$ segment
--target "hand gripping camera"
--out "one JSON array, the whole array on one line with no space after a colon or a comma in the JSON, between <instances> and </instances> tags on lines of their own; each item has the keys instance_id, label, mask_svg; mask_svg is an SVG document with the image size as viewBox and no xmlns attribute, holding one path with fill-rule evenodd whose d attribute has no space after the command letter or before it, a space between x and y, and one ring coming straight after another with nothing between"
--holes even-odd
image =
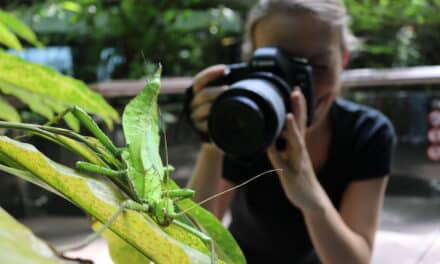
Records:
<instances>
[{"instance_id":1,"label":"hand gripping camera","mask_svg":"<svg viewBox=\"0 0 440 264\"><path fill-rule=\"evenodd\" d=\"M313 101L312 72L311 67L305 59L289 57L287 53L278 47L264 47L255 50L250 62L228 65L229 72L224 76L208 84L207 87L226 85L230 87L216 98L211 108L208 120L209 139L226 153L238 159L248 160L264 152L278 137L284 125L286 115L290 110L290 94L295 86L299 87L306 98L307 108L307 124L312 123ZM192 98L192 86L187 92L186 109Z\"/></svg>"}]
</instances>

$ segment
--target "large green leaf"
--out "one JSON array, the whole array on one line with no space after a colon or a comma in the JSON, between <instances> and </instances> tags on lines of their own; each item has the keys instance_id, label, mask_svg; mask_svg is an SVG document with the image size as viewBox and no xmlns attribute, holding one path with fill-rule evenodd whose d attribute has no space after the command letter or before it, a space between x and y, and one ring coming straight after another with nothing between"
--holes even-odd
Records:
<instances>
[{"instance_id":1,"label":"large green leaf","mask_svg":"<svg viewBox=\"0 0 440 264\"><path fill-rule=\"evenodd\" d=\"M28 171L53 188L102 223L106 222L118 208L121 203L126 199L116 187L104 179L96 179L79 173L71 169L50 160L31 145L12 140L3 136L0 139L0 155L6 155L24 170ZM156 263L210 263L209 257L203 253L209 253L205 245L197 238L179 227L174 225L164 228L157 225L148 215L130 210L127 210L108 228L140 252Z\"/></svg>"},{"instance_id":2,"label":"large green leaf","mask_svg":"<svg viewBox=\"0 0 440 264\"><path fill-rule=\"evenodd\" d=\"M0 263L22 263L45 264L56 264L67 263L59 258L57 256L50 248L50 247L34 235L29 229L18 222L1 208L0 209L0 253Z\"/></svg>"},{"instance_id":3,"label":"large green leaf","mask_svg":"<svg viewBox=\"0 0 440 264\"><path fill-rule=\"evenodd\" d=\"M79 106L87 111L87 112L100 115L109 127L112 127L112 122L118 120L118 114L100 95L93 92L82 82L73 78L63 75L48 67L27 62L17 57L0 50L0 89L5 92L18 97L26 102L34 109L38 109L38 113L46 117L53 116L54 109L59 109L60 105L70 106L75 105ZM57 103L52 105L53 101Z\"/></svg>"},{"instance_id":4,"label":"large green leaf","mask_svg":"<svg viewBox=\"0 0 440 264\"><path fill-rule=\"evenodd\" d=\"M14 122L18 122L21 120L20 116L13 106L8 103L4 98L0 96L0 110L1 108L0 115L0 119L1 119Z\"/></svg>"},{"instance_id":5,"label":"large green leaf","mask_svg":"<svg viewBox=\"0 0 440 264\"><path fill-rule=\"evenodd\" d=\"M38 40L36 36L32 30L18 19L14 16L4 11L0 10L0 23L2 23L5 25L12 31L20 37L24 39L35 46L40 47L44 46L38 41Z\"/></svg>"}]
</instances>

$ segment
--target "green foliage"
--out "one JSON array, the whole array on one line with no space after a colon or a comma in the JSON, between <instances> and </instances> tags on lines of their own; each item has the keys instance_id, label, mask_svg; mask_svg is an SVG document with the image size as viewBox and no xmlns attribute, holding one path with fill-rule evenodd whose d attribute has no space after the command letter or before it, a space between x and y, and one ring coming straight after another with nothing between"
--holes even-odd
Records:
<instances>
[{"instance_id":1,"label":"green foliage","mask_svg":"<svg viewBox=\"0 0 440 264\"><path fill-rule=\"evenodd\" d=\"M147 73L141 51L150 62L161 62L167 66L163 75L183 76L191 75L210 64L233 62L239 60L239 50L243 32L245 14L255 0L225 1L193 1L183 0L163 2L147 0L138 1L126 0L109 2L102 0L78 1L50 1L43 4L36 4L25 8L15 7L16 13L32 26L50 44L60 44L73 46L76 76L87 81L96 81L97 67L119 58L123 58L113 71L111 78L139 78ZM436 11L440 9L439 0L402 0L398 1L382 0L345 0L351 19L351 29L364 41L363 50L352 60L351 67L383 67L437 64L440 58L437 48L440 38L439 32L440 19ZM114 48L101 58L97 55L105 48ZM151 68L146 69L151 74Z\"/></svg>"},{"instance_id":2,"label":"green foliage","mask_svg":"<svg viewBox=\"0 0 440 264\"><path fill-rule=\"evenodd\" d=\"M4 25L7 29L21 37L23 39L27 41L37 47L42 47L42 45L38 40L36 36L32 30L18 19L14 16L4 11L0 10L0 25ZM19 50L21 50L21 46L17 40L18 44L9 47ZM5 44L8 46L6 42ZM1 36L0 39L2 39Z\"/></svg>"},{"instance_id":3,"label":"green foliage","mask_svg":"<svg viewBox=\"0 0 440 264\"><path fill-rule=\"evenodd\" d=\"M437 50L440 42L440 35L438 29L440 26L440 19L438 15L438 10L440 10L440 1L422 0L401 0L397 1L383 0L365 0L361 1L353 0L344 0L351 16L351 27L355 34L362 39L364 43L362 52L353 62L351 67L377 67L410 66L424 64L428 65L433 64L437 64L440 59L440 55Z\"/></svg>"},{"instance_id":4,"label":"green foliage","mask_svg":"<svg viewBox=\"0 0 440 264\"><path fill-rule=\"evenodd\" d=\"M93 92L82 82L62 75L50 68L40 65L27 62L15 56L8 54L0 49L0 90L3 94L15 96L21 101L29 106L30 109L48 119L52 119L55 113L61 113L67 108L75 104L83 108L92 113L101 115L108 127L112 128L113 122L119 119L117 112L99 95ZM30 43L39 47L43 46L37 39L34 33L24 24L12 15L0 9L0 42L10 48L21 50L22 46L14 34L16 34ZM20 117L17 111L10 105L8 101L0 97L0 105L2 109L0 116L1 119L12 121L20 121ZM78 121L71 115L66 115L64 119L69 126L75 130L79 129Z\"/></svg>"},{"instance_id":5,"label":"green foliage","mask_svg":"<svg viewBox=\"0 0 440 264\"><path fill-rule=\"evenodd\" d=\"M154 63L160 62L167 66L163 75L191 75L209 63L228 62L237 59L235 55L243 27L243 13L251 1L193 1L183 0L166 2L146 0L141 1L125 0L109 2L102 0L93 0L89 1L78 1L74 7L66 8L66 1L48 1L43 4L36 4L29 8L15 8L16 12L26 21L33 25L33 29L41 36L48 38L49 43L54 45L59 44L72 46L76 60L74 72L76 77L89 82L95 81L98 66L122 56L123 62L117 65L112 74L111 78L138 78L152 73L151 68L146 69L144 57ZM105 48L112 48L112 52L101 58L98 54Z\"/></svg>"},{"instance_id":6,"label":"green foliage","mask_svg":"<svg viewBox=\"0 0 440 264\"><path fill-rule=\"evenodd\" d=\"M6 26L2 23L0 23L0 42L8 47L15 48L13 49L21 50L22 48L20 43L13 33L8 30Z\"/></svg>"},{"instance_id":7,"label":"green foliage","mask_svg":"<svg viewBox=\"0 0 440 264\"><path fill-rule=\"evenodd\" d=\"M15 108L11 106L8 102L1 97L0 98L0 110L1 108L0 115L0 119L1 119L9 121L18 122L20 121L20 117L19 113L15 110Z\"/></svg>"}]
</instances>

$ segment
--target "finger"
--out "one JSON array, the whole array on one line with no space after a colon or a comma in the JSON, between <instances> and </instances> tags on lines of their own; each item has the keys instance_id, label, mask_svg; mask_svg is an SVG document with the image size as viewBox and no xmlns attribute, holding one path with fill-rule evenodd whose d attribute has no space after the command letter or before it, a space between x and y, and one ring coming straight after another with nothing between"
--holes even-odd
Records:
<instances>
[{"instance_id":1,"label":"finger","mask_svg":"<svg viewBox=\"0 0 440 264\"><path fill-rule=\"evenodd\" d=\"M191 119L195 122L199 122L207 119L208 118L211 107L212 104L208 103L204 103L206 104L203 104L194 109L191 113Z\"/></svg>"},{"instance_id":2,"label":"finger","mask_svg":"<svg viewBox=\"0 0 440 264\"><path fill-rule=\"evenodd\" d=\"M285 163L285 159L282 154L278 151L274 145L271 145L268 149L267 153L270 161L275 169L282 168L283 168Z\"/></svg>"},{"instance_id":3,"label":"finger","mask_svg":"<svg viewBox=\"0 0 440 264\"><path fill-rule=\"evenodd\" d=\"M208 102L212 102L216 97L227 89L227 86L222 86L208 89L204 89L195 94L194 98L191 103L191 108L195 108L199 106Z\"/></svg>"},{"instance_id":4,"label":"finger","mask_svg":"<svg viewBox=\"0 0 440 264\"><path fill-rule=\"evenodd\" d=\"M198 122L194 123L195 127L200 131L206 133L208 133L208 124L206 123L208 123L206 120L202 122Z\"/></svg>"},{"instance_id":5,"label":"finger","mask_svg":"<svg viewBox=\"0 0 440 264\"><path fill-rule=\"evenodd\" d=\"M215 65L207 68L196 75L193 80L193 90L194 92L198 92L210 82L220 77L224 76L226 69L227 71L227 66L222 64L220 65Z\"/></svg>"},{"instance_id":6,"label":"finger","mask_svg":"<svg viewBox=\"0 0 440 264\"><path fill-rule=\"evenodd\" d=\"M282 135L286 139L287 143L287 148L293 149L292 150L294 154L295 152L295 155L300 151L303 146L303 137L300 130L299 129L296 121L293 114L289 113L286 117L286 126L285 130Z\"/></svg>"},{"instance_id":7,"label":"finger","mask_svg":"<svg viewBox=\"0 0 440 264\"><path fill-rule=\"evenodd\" d=\"M297 123L298 127L301 132L301 134L305 134L306 129L307 113L306 102L304 97L300 89L298 88L291 93L291 98L290 96L291 101L292 113L294 113L296 123Z\"/></svg>"}]
</instances>

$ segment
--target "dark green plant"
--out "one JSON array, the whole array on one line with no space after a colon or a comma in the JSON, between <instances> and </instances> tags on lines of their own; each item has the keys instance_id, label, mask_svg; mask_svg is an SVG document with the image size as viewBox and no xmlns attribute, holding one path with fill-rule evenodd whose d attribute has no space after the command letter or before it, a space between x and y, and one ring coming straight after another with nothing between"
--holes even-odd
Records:
<instances>
[{"instance_id":1,"label":"dark green plant","mask_svg":"<svg viewBox=\"0 0 440 264\"><path fill-rule=\"evenodd\" d=\"M440 42L440 19L437 13L440 8L440 1L436 0L402 0L398 1L382 0L344 0L351 15L351 27L356 35L360 37L363 41L363 49L357 58L352 62L351 67L377 67L381 68L386 67L403 66L426 65L437 64L440 59L440 55L437 48Z\"/></svg>"}]
</instances>

